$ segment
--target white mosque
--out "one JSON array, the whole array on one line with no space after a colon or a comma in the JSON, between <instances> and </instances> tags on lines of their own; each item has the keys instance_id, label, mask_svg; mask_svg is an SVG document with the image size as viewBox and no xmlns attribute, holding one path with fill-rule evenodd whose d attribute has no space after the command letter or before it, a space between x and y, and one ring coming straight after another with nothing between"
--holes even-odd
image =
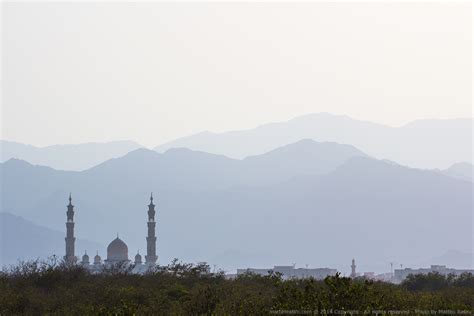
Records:
<instances>
[{"instance_id":1,"label":"white mosque","mask_svg":"<svg viewBox=\"0 0 474 316\"><path fill-rule=\"evenodd\" d=\"M92 270L99 270L106 266L110 266L120 264L132 264L128 257L128 248L125 242L120 239L118 236L107 246L107 257L102 263L102 259L97 252L91 265L87 252L83 255L80 264ZM148 206L148 220L147 224L148 228L148 233L146 238L147 244L147 252L145 256L145 262L142 261L142 257L138 252L135 256L134 261L134 271L139 272L143 271L155 265L158 258L156 254L155 215L155 206L153 202L153 195L151 194L150 199L150 203ZM72 205L71 193L69 196L69 203L67 206L67 213L65 247L66 252L64 258L65 261L69 263L76 263L79 259L75 256L74 217L74 205Z\"/></svg>"}]
</instances>

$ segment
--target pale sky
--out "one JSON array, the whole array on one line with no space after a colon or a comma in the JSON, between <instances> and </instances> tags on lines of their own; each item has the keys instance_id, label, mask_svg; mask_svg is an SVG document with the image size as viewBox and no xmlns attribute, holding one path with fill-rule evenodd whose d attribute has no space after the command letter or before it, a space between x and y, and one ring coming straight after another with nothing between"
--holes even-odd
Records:
<instances>
[{"instance_id":1,"label":"pale sky","mask_svg":"<svg viewBox=\"0 0 474 316\"><path fill-rule=\"evenodd\" d=\"M217 132L254 127L263 123L286 120L306 113L327 112L397 126L416 119L472 117L472 19L470 3L348 3L251 4L213 3L91 3L85 4L49 3L8 3L2 2L2 138L41 146L54 144L127 139L152 147L173 139L206 130Z\"/></svg>"}]
</instances>

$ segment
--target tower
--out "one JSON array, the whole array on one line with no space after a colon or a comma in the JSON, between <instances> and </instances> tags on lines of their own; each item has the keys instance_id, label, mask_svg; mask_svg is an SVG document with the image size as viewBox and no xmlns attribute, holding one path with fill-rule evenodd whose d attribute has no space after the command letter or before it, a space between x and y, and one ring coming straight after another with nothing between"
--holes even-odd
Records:
<instances>
[{"instance_id":1,"label":"tower","mask_svg":"<svg viewBox=\"0 0 474 316\"><path fill-rule=\"evenodd\" d=\"M156 251L156 243L155 228L156 224L155 219L155 206L153 203L153 196L151 193L150 199L150 203L148 206L148 234L146 238L147 244L147 253L145 256L145 264L155 264L157 260Z\"/></svg>"},{"instance_id":2,"label":"tower","mask_svg":"<svg viewBox=\"0 0 474 316\"><path fill-rule=\"evenodd\" d=\"M355 259L352 259L351 270L350 278L351 276L351 278L355 278L356 276L356 270Z\"/></svg>"},{"instance_id":3,"label":"tower","mask_svg":"<svg viewBox=\"0 0 474 316\"><path fill-rule=\"evenodd\" d=\"M69 263L73 263L76 262L75 252L75 248L74 225L74 205L73 207L72 202L71 193L69 196L69 203L67 206L67 216L66 229L67 229L65 241L65 247L66 245L64 260Z\"/></svg>"}]
</instances>

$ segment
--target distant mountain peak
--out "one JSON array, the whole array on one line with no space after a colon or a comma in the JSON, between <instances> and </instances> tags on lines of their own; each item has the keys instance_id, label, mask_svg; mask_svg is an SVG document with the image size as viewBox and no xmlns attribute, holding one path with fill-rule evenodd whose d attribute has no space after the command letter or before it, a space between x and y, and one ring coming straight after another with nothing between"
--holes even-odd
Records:
<instances>
[{"instance_id":1,"label":"distant mountain peak","mask_svg":"<svg viewBox=\"0 0 474 316\"><path fill-rule=\"evenodd\" d=\"M318 153L322 156L329 155L342 156L348 157L357 156L368 156L358 149L353 146L344 144L340 144L335 142L321 142L306 138L293 143L288 144L277 148L263 154L246 157L245 159L258 159L258 157L293 154L302 156L307 155L313 155Z\"/></svg>"},{"instance_id":2,"label":"distant mountain peak","mask_svg":"<svg viewBox=\"0 0 474 316\"><path fill-rule=\"evenodd\" d=\"M58 170L69 170L76 171L88 169L109 159L119 157L133 150L144 146L132 141L126 140L122 141L102 142L94 142L78 144L55 145L43 147L39 147L7 141L0 141L1 153L0 161L5 161L11 158L18 158L29 162L36 165L48 166Z\"/></svg>"},{"instance_id":3,"label":"distant mountain peak","mask_svg":"<svg viewBox=\"0 0 474 316\"><path fill-rule=\"evenodd\" d=\"M99 170L110 169L117 169L117 171L124 168L130 168L131 165L143 165L153 163L161 158L163 155L155 151L145 148L139 148L134 150L133 150L120 157L110 159L95 166L85 171L92 172Z\"/></svg>"},{"instance_id":4,"label":"distant mountain peak","mask_svg":"<svg viewBox=\"0 0 474 316\"><path fill-rule=\"evenodd\" d=\"M24 160L17 158L12 158L8 159L8 160L3 163L5 164L21 164L32 165L32 164Z\"/></svg>"},{"instance_id":5,"label":"distant mountain peak","mask_svg":"<svg viewBox=\"0 0 474 316\"><path fill-rule=\"evenodd\" d=\"M25 167L33 167L34 165L24 160L16 158L10 158L10 159L4 162L3 165L5 166L12 167L16 166Z\"/></svg>"},{"instance_id":6,"label":"distant mountain peak","mask_svg":"<svg viewBox=\"0 0 474 316\"><path fill-rule=\"evenodd\" d=\"M151 157L157 157L161 155L155 151L145 148L139 148L134 150L133 150L123 156L134 156Z\"/></svg>"}]
</instances>

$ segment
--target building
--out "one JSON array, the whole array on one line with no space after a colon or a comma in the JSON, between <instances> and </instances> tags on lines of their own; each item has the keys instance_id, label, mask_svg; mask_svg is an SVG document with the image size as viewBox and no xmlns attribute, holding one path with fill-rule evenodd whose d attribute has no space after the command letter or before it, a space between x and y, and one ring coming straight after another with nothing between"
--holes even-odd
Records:
<instances>
[{"instance_id":1,"label":"building","mask_svg":"<svg viewBox=\"0 0 474 316\"><path fill-rule=\"evenodd\" d=\"M248 268L246 269L237 269L237 275L241 275L250 273L265 276L269 275L271 273L280 273L283 279L300 278L306 278L323 279L328 276L332 276L337 273L337 269L323 268L296 268L292 265L288 266L274 266L273 268L265 269Z\"/></svg>"},{"instance_id":2,"label":"building","mask_svg":"<svg viewBox=\"0 0 474 316\"><path fill-rule=\"evenodd\" d=\"M120 265L126 265L131 266L132 262L128 256L128 247L126 243L118 237L111 241L107 248L107 256L103 263L101 257L97 251L92 265L90 263L89 256L86 250L79 264L92 270L97 271L107 266ZM138 252L135 256L133 263L133 271L140 272L145 271L150 267L154 266L158 258L156 254L156 235L155 228L156 224L155 219L155 205L153 202L153 195L151 194L148 209L147 235L146 239L147 245L147 252L145 256L145 263L142 262L142 257ZM72 264L77 263L78 259L75 254L74 217L74 205L72 205L71 193L69 196L69 203L67 206L67 213L65 247L65 254L64 258L65 262Z\"/></svg>"},{"instance_id":3,"label":"building","mask_svg":"<svg viewBox=\"0 0 474 316\"><path fill-rule=\"evenodd\" d=\"M457 276L458 276L464 273L469 273L474 274L474 269L460 269L448 268L444 265L431 265L430 268L424 268L414 269L410 268L400 269L394 269L394 276L393 280L395 283L399 283L406 279L409 275L424 274L434 273L438 273L442 275L447 275L451 274Z\"/></svg>"}]
</instances>

